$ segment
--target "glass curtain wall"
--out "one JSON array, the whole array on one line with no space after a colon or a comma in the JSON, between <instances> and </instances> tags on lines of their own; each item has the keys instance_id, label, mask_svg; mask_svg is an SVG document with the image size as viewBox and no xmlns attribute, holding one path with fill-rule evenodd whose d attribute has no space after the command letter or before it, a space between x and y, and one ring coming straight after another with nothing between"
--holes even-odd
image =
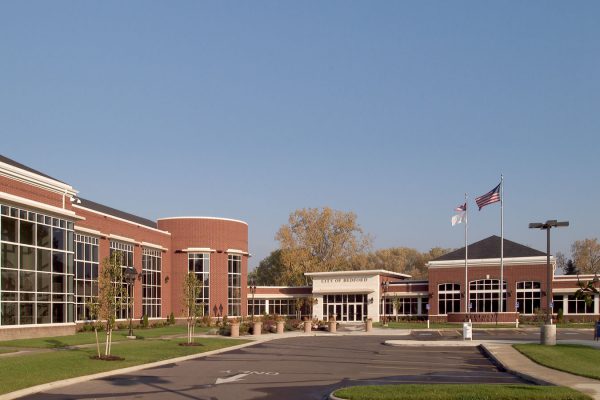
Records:
<instances>
[{"instance_id":1,"label":"glass curtain wall","mask_svg":"<svg viewBox=\"0 0 600 400\"><path fill-rule=\"evenodd\" d=\"M79 234L75 234L75 288L76 310L76 321L84 321L90 319L87 303L93 302L98 295L98 280L99 266L98 243L98 238Z\"/></svg>"},{"instance_id":2,"label":"glass curtain wall","mask_svg":"<svg viewBox=\"0 0 600 400\"><path fill-rule=\"evenodd\" d=\"M116 252L121 252L122 255L121 260L121 266L123 274L123 278L121 282L114 282L117 284L123 285L125 292L125 297L117 299L121 301L123 305L121 308L116 311L116 319L128 319L131 314L133 317L133 305L129 306L129 298L132 288L130 288L128 283L125 282L124 278L126 269L130 267L134 267L133 246L132 244L115 241L110 240L110 257Z\"/></svg>"},{"instance_id":3,"label":"glass curtain wall","mask_svg":"<svg viewBox=\"0 0 600 400\"><path fill-rule=\"evenodd\" d=\"M241 273L242 259L241 255L233 254L228 254L228 303L227 316L241 316Z\"/></svg>"},{"instance_id":4,"label":"glass curtain wall","mask_svg":"<svg viewBox=\"0 0 600 400\"><path fill-rule=\"evenodd\" d=\"M162 254L160 250L147 248L143 248L142 255L142 313L149 318L161 318L161 305L162 307L161 296Z\"/></svg>"},{"instance_id":5,"label":"glass curtain wall","mask_svg":"<svg viewBox=\"0 0 600 400\"><path fill-rule=\"evenodd\" d=\"M188 253L188 270L195 273L196 277L201 283L202 287L196 299L196 304L203 307L203 315L210 315L210 296L209 298L210 290L210 253Z\"/></svg>"},{"instance_id":6,"label":"glass curtain wall","mask_svg":"<svg viewBox=\"0 0 600 400\"><path fill-rule=\"evenodd\" d=\"M0 205L0 322L1 326L74 322L74 276L73 272L74 246L73 222L48 215L6 205Z\"/></svg>"}]
</instances>

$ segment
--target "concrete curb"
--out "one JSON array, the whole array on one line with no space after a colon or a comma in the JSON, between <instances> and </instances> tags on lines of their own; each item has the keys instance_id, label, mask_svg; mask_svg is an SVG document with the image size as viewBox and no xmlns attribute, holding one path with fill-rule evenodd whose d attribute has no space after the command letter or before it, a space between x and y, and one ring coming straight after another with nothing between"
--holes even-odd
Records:
<instances>
[{"instance_id":1,"label":"concrete curb","mask_svg":"<svg viewBox=\"0 0 600 400\"><path fill-rule=\"evenodd\" d=\"M44 391L63 387L96 379L99 379L116 375L124 374L161 366L190 360L227 352L259 344L267 340L258 340L242 344L216 350L163 360L155 362L124 368L88 375L51 382L0 395L0 400L10 400Z\"/></svg>"},{"instance_id":2,"label":"concrete curb","mask_svg":"<svg viewBox=\"0 0 600 400\"><path fill-rule=\"evenodd\" d=\"M482 343L480 347L486 356L491 359L494 364L505 371L520 378L533 383L537 385L546 386L556 386L550 382L534 376L517 371L502 362L486 344Z\"/></svg>"}]
</instances>

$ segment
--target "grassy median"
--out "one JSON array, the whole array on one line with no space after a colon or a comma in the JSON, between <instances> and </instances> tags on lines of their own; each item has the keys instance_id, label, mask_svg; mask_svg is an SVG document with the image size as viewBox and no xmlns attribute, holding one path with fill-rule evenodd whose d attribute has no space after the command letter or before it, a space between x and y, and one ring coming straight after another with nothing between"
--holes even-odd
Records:
<instances>
[{"instance_id":1,"label":"grassy median","mask_svg":"<svg viewBox=\"0 0 600 400\"><path fill-rule=\"evenodd\" d=\"M185 339L168 339L136 340L115 342L111 353L125 359L121 361L105 361L90 359L97 354L95 346L83 348L66 350L53 350L2 358L0 372L0 393L10 392L44 383L148 363L183 356L214 350L245 343L249 341L220 338L203 338L195 340L200 346L179 346Z\"/></svg>"},{"instance_id":2,"label":"grassy median","mask_svg":"<svg viewBox=\"0 0 600 400\"><path fill-rule=\"evenodd\" d=\"M28 339L20 339L4 341L0 341L0 347L53 348L58 348L90 344L95 344L96 341L94 332L79 332L74 335ZM158 338L158 337L174 335L186 335L188 327L179 325L173 325L158 328L134 329L134 334L139 339ZM129 331L125 330L121 330L113 331L113 342L125 341ZM203 328L197 327L195 333L200 335L211 328ZM98 333L101 344L105 339L105 333L102 331Z\"/></svg>"},{"instance_id":3,"label":"grassy median","mask_svg":"<svg viewBox=\"0 0 600 400\"><path fill-rule=\"evenodd\" d=\"M429 384L423 385L407 384L403 385L357 386L338 390L333 394L341 399L356 400L493 400L497 399L510 400L589 400L593 398L569 388L552 386L516 385L470 384Z\"/></svg>"},{"instance_id":4,"label":"grassy median","mask_svg":"<svg viewBox=\"0 0 600 400\"><path fill-rule=\"evenodd\" d=\"M549 346L537 344L518 344L513 346L523 354L537 363L550 368L578 375L595 379L600 379L600 350L589 346L569 344L561 344L553 346Z\"/></svg>"}]
</instances>

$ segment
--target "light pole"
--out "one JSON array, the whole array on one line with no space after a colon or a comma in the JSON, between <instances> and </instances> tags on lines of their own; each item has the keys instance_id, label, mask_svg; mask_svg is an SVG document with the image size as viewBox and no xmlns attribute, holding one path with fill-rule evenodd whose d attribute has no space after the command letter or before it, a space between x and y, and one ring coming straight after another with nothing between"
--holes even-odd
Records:
<instances>
[{"instance_id":1,"label":"light pole","mask_svg":"<svg viewBox=\"0 0 600 400\"><path fill-rule=\"evenodd\" d=\"M553 272L550 263L550 234L551 228L558 227L565 227L569 226L569 221L548 220L544 223L529 223L529 229L539 229L547 231L547 243L546 266L547 270L546 299L547 313L546 324L543 329L541 338L542 344L547 344L554 345L556 342L556 327L552 325L552 314L551 310L552 300L552 288Z\"/></svg>"},{"instance_id":2,"label":"light pole","mask_svg":"<svg viewBox=\"0 0 600 400\"><path fill-rule=\"evenodd\" d=\"M133 285L137 276L137 272L134 267L129 267L124 271L124 276L125 280L128 285L128 297L129 295L128 303L128 307L130 306L132 307L128 310L129 322L129 331L128 338L136 338L133 334L132 324L133 302Z\"/></svg>"},{"instance_id":3,"label":"light pole","mask_svg":"<svg viewBox=\"0 0 600 400\"><path fill-rule=\"evenodd\" d=\"M252 312L251 314L252 322L254 322L255 312L255 296L256 288L255 279L252 277L250 281L250 289L252 296Z\"/></svg>"}]
</instances>

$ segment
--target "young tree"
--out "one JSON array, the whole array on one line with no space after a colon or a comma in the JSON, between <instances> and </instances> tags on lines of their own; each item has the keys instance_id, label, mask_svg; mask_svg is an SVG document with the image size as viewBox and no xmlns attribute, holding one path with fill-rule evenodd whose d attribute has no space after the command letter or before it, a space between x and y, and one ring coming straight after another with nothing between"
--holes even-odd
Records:
<instances>
[{"instance_id":1,"label":"young tree","mask_svg":"<svg viewBox=\"0 0 600 400\"><path fill-rule=\"evenodd\" d=\"M392 302L395 311L396 317L396 321L398 321L398 316L400 308L400 307L403 303L402 299L400 297L396 296L394 296Z\"/></svg>"},{"instance_id":2,"label":"young tree","mask_svg":"<svg viewBox=\"0 0 600 400\"><path fill-rule=\"evenodd\" d=\"M350 267L351 261L354 257L370 248L371 240L368 236L364 234L357 222L355 213L338 211L326 207L321 209L317 208L301 209L294 212L289 216L288 224L281 226L275 237L280 242L281 258L282 263L285 267L283 271L283 282L288 285L308 284L308 279L304 276L305 272L342 270Z\"/></svg>"},{"instance_id":3,"label":"young tree","mask_svg":"<svg viewBox=\"0 0 600 400\"><path fill-rule=\"evenodd\" d=\"M600 269L600 244L597 238L585 239L576 241L572 244L571 249L573 262L582 273L593 274L598 273Z\"/></svg>"},{"instance_id":4,"label":"young tree","mask_svg":"<svg viewBox=\"0 0 600 400\"><path fill-rule=\"evenodd\" d=\"M99 306L97 298L92 298L91 300L86 302L86 306L88 310L89 314L89 319L93 322L91 322L94 330L97 348L97 356L100 360L101 356L99 341L98 332L99 323L101 323L98 318L99 310Z\"/></svg>"},{"instance_id":5,"label":"young tree","mask_svg":"<svg viewBox=\"0 0 600 400\"><path fill-rule=\"evenodd\" d=\"M196 304L196 300L203 287L203 283L197 278L195 272L189 272L185 277L183 284L183 298L182 298L184 310L187 316L187 332L188 344L192 344L196 319L203 314L204 304Z\"/></svg>"},{"instance_id":6,"label":"young tree","mask_svg":"<svg viewBox=\"0 0 600 400\"><path fill-rule=\"evenodd\" d=\"M99 275L98 284L97 313L98 319L105 321L106 331L106 340L104 357L110 358L112 341L112 334L115 324L117 311L123 307L123 299L127 299L127 290L123 283L122 264L122 253L117 251L103 260L102 268Z\"/></svg>"}]
</instances>

